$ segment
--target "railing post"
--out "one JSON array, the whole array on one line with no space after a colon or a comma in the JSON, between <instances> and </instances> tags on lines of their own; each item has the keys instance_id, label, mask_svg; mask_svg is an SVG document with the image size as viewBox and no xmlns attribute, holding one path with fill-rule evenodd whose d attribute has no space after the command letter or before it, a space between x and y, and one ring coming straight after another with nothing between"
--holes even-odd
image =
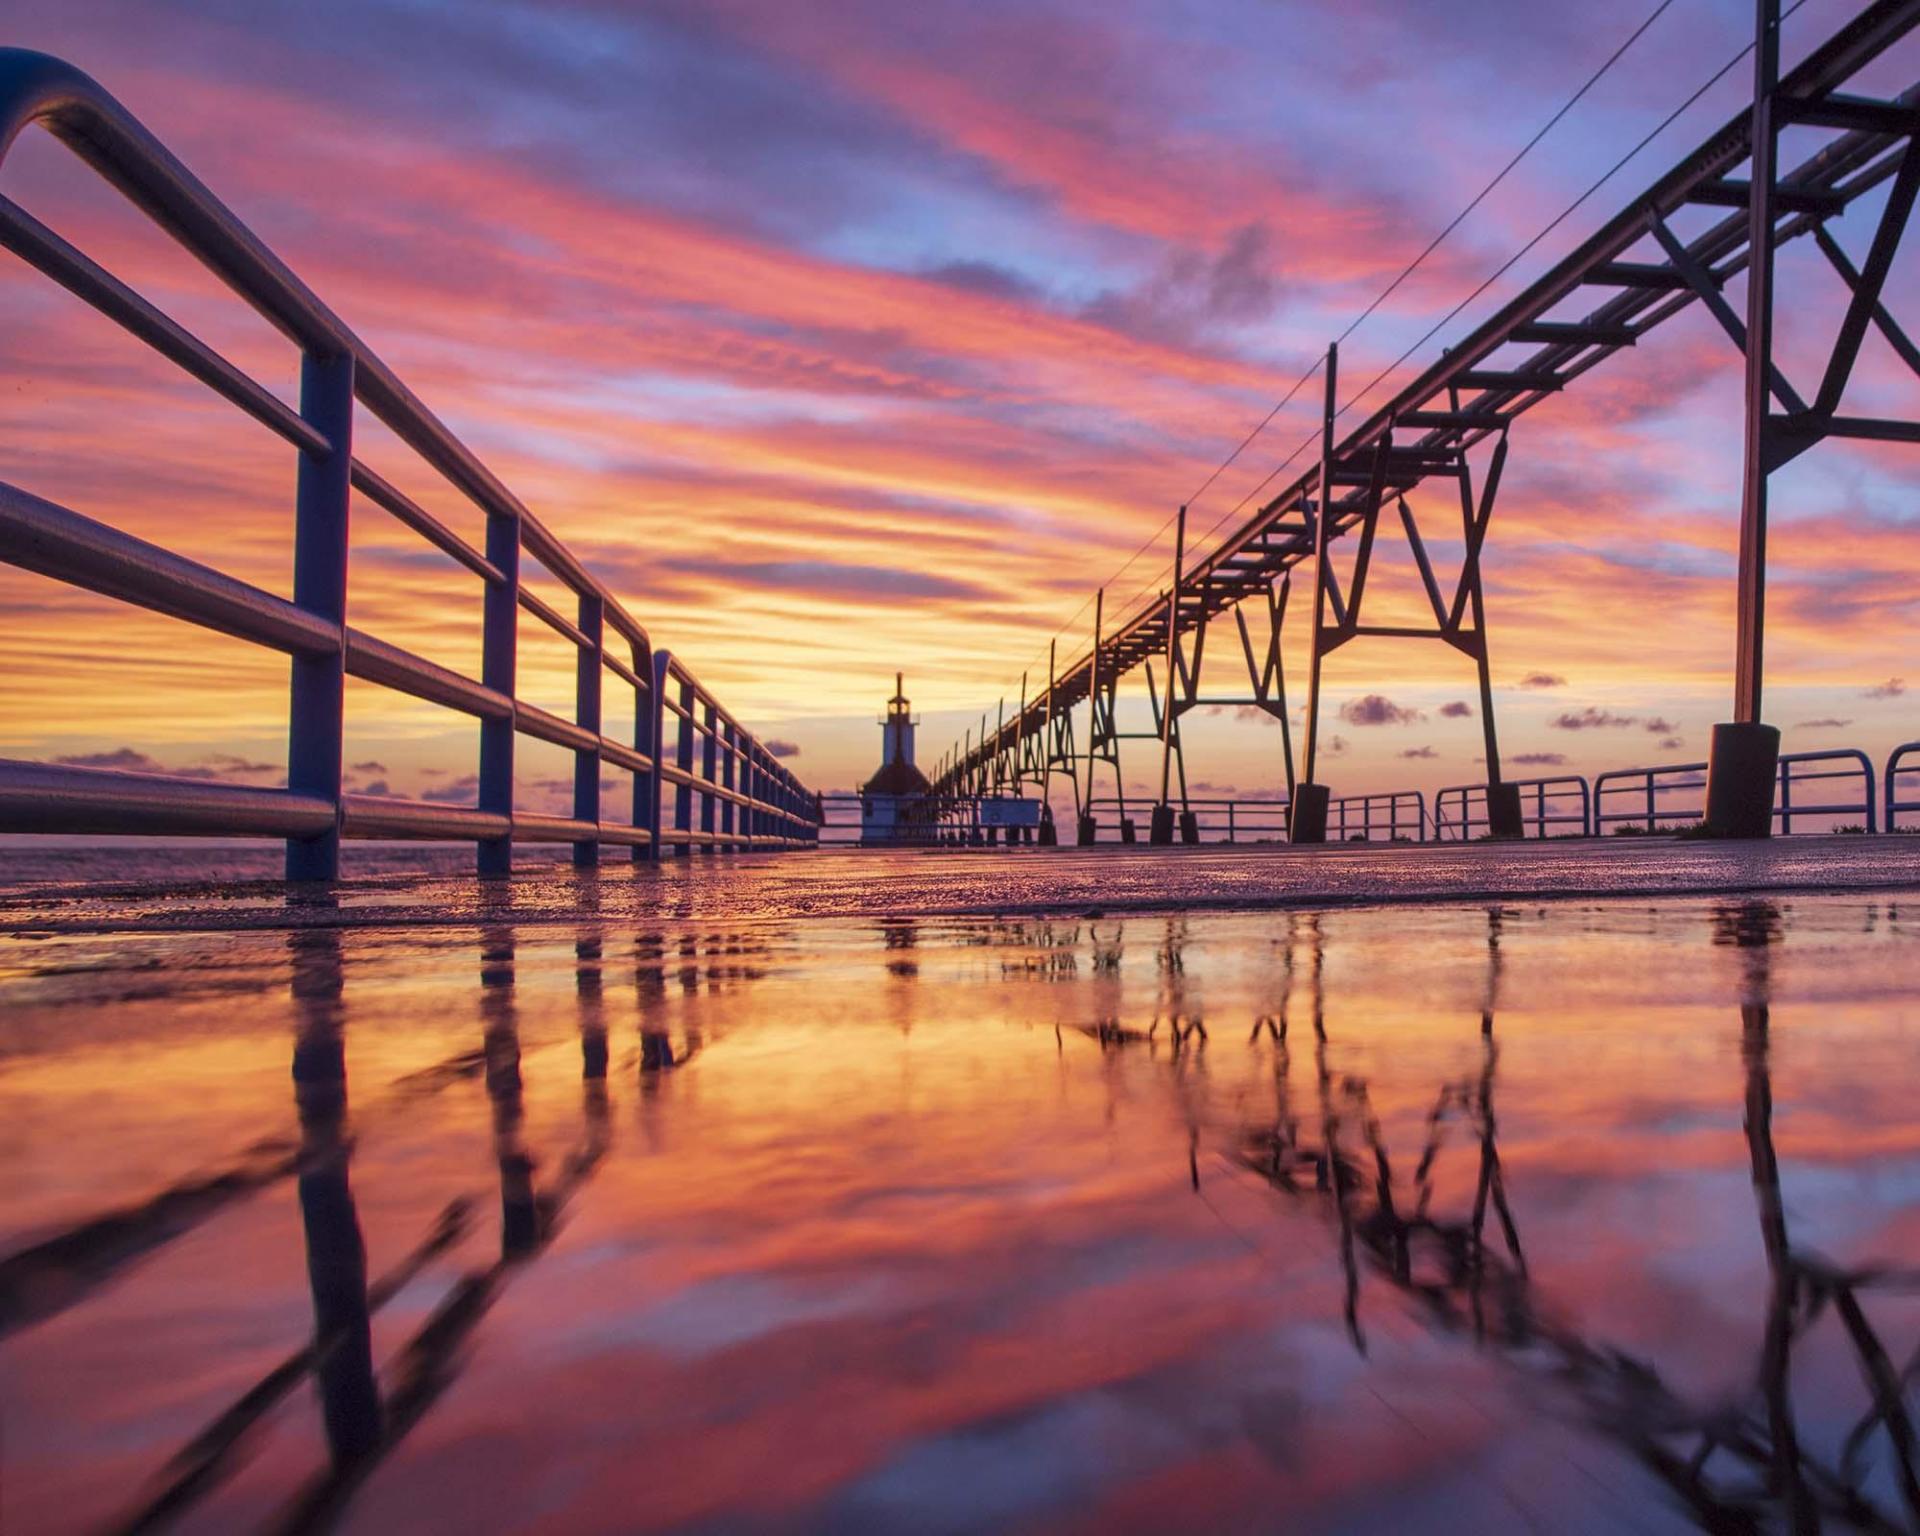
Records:
<instances>
[{"instance_id":1,"label":"railing post","mask_svg":"<svg viewBox=\"0 0 1920 1536\"><path fill-rule=\"evenodd\" d=\"M299 654L292 659L289 694L288 786L292 792L327 798L336 808L333 830L313 839L288 839L284 855L287 880L334 880L339 873L344 713L344 664L354 382L354 356L320 356L308 351L302 358L301 415L332 445L325 456L301 452L297 475L293 595L295 604L340 626L340 644L331 654Z\"/></svg>"},{"instance_id":2,"label":"railing post","mask_svg":"<svg viewBox=\"0 0 1920 1536\"><path fill-rule=\"evenodd\" d=\"M578 602L578 624L591 644L578 648L576 683L576 723L598 737L602 730L602 705L604 630L604 601L597 594L581 593ZM601 805L599 749L575 749L573 819L599 824ZM596 867L601 857L598 835L590 839L575 840L572 850L573 864L582 868Z\"/></svg>"},{"instance_id":3,"label":"railing post","mask_svg":"<svg viewBox=\"0 0 1920 1536\"><path fill-rule=\"evenodd\" d=\"M739 750L739 729L730 721L723 726L720 759L721 788L730 792L734 790L738 776L737 761ZM720 832L730 849L738 846L737 821L751 814L739 808L730 796L720 802ZM742 816L737 818L736 811L742 811Z\"/></svg>"},{"instance_id":4,"label":"railing post","mask_svg":"<svg viewBox=\"0 0 1920 1536\"><path fill-rule=\"evenodd\" d=\"M688 833L694 830L693 787L687 780L693 774L696 694L692 678L686 678L680 683L676 765L685 778L675 786L675 829ZM676 858L688 858L691 853L691 843L682 841L676 844Z\"/></svg>"},{"instance_id":5,"label":"railing post","mask_svg":"<svg viewBox=\"0 0 1920 1536\"><path fill-rule=\"evenodd\" d=\"M482 679L485 685L512 700L516 699L517 641L521 529L516 516L492 512L487 518L486 557L502 574L502 581L488 586L484 599ZM515 794L515 722L512 710L503 718L487 718L481 722L478 805L481 810L512 819ZM497 838L480 840L477 850L478 872L484 876L502 876L512 872L512 841L510 831Z\"/></svg>"},{"instance_id":6,"label":"railing post","mask_svg":"<svg viewBox=\"0 0 1920 1536\"><path fill-rule=\"evenodd\" d=\"M700 810L700 830L710 838L717 828L718 797L713 793L718 781L717 765L719 729L715 709L711 703L703 703L701 707L700 757L702 786ZM709 840L702 844L703 850L709 854L715 851L715 844Z\"/></svg>"},{"instance_id":7,"label":"railing post","mask_svg":"<svg viewBox=\"0 0 1920 1536\"><path fill-rule=\"evenodd\" d=\"M633 672L644 684L635 691L634 747L647 757L652 766L646 773L634 775L632 789L632 817L635 827L645 827L651 835L645 847L634 845L631 856L633 862L657 861L660 856L661 777L659 756L661 745L662 690L656 676L651 653L642 656L636 644L633 654Z\"/></svg>"}]
</instances>

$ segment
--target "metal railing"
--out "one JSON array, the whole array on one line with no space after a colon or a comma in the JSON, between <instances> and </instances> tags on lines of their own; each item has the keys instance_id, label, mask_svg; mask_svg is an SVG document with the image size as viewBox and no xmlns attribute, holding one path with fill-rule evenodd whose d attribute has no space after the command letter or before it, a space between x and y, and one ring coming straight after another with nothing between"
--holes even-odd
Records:
<instances>
[{"instance_id":1,"label":"metal railing","mask_svg":"<svg viewBox=\"0 0 1920 1536\"><path fill-rule=\"evenodd\" d=\"M1124 804L1117 797L1093 799L1087 802L1087 808L1096 817L1098 841L1145 842L1152 810L1152 802L1142 796Z\"/></svg>"},{"instance_id":2,"label":"metal railing","mask_svg":"<svg viewBox=\"0 0 1920 1536\"><path fill-rule=\"evenodd\" d=\"M1586 836L1591 830L1592 795L1587 779L1576 774L1503 781L1521 792L1522 834L1542 838L1552 835ZM1466 841L1491 828L1487 812L1487 785L1449 786L1435 792L1434 811L1434 841ZM1557 833L1548 829L1569 829Z\"/></svg>"},{"instance_id":3,"label":"metal railing","mask_svg":"<svg viewBox=\"0 0 1920 1536\"><path fill-rule=\"evenodd\" d=\"M662 713L660 781L663 787L656 841L664 849L760 850L808 846L817 840L820 804L753 734L742 727L671 652L661 651L653 658L656 690ZM664 786L672 786L671 817L667 813ZM666 741L670 718L673 740L670 753Z\"/></svg>"},{"instance_id":4,"label":"metal railing","mask_svg":"<svg viewBox=\"0 0 1920 1536\"><path fill-rule=\"evenodd\" d=\"M662 846L728 849L787 847L811 841L807 792L669 656L655 656L646 631L446 425L225 206L100 85L62 61L22 50L0 49L0 158L28 125L44 126L301 350L298 412L12 201L0 197L0 243L298 452L291 601L9 485L0 484L0 561L286 654L290 658L288 787L276 790L76 767L0 761L0 831L279 836L286 839L289 879L337 876L341 838L473 839L482 873L509 870L514 840L572 843L576 863L595 864L602 844L629 845L635 858L657 857ZM355 491L481 581L482 677L472 679L347 625L349 505ZM343 793L344 679L349 675L476 718L479 737L477 805L467 807ZM352 453L355 404L367 410L485 516L485 549L475 548ZM515 688L520 613L530 613L577 649L575 719L568 721L520 699ZM570 816L538 815L515 807L515 743L523 734L573 751L575 772ZM634 691L634 740L619 742L600 730L605 674ZM521 556L530 556L575 598L571 618L522 585ZM631 776L631 822L603 819L600 778L605 765ZM665 714L678 721L680 756L661 769L656 756ZM688 725L704 744L698 769L685 760ZM675 785L672 820L662 827L662 781Z\"/></svg>"},{"instance_id":5,"label":"metal railing","mask_svg":"<svg viewBox=\"0 0 1920 1536\"><path fill-rule=\"evenodd\" d=\"M1333 798L1328 807L1327 838L1329 842L1405 841L1419 843L1427 840L1429 819L1425 795L1419 791L1394 791Z\"/></svg>"},{"instance_id":6,"label":"metal railing","mask_svg":"<svg viewBox=\"0 0 1920 1536\"><path fill-rule=\"evenodd\" d=\"M1234 844L1244 840L1282 842L1288 839L1288 800L1283 797L1266 799L1189 798L1183 806L1195 814L1200 842L1217 841Z\"/></svg>"},{"instance_id":7,"label":"metal railing","mask_svg":"<svg viewBox=\"0 0 1920 1536\"><path fill-rule=\"evenodd\" d=\"M1023 846L1039 844L1039 825L1014 825L990 815L995 797L930 797L909 803L908 819L889 826L887 835L870 844L864 842L864 822L870 798L854 791L825 792L815 797L821 818L816 841L822 846L847 847ZM1066 841L1072 842L1075 829L1068 827Z\"/></svg>"},{"instance_id":8,"label":"metal railing","mask_svg":"<svg viewBox=\"0 0 1920 1536\"><path fill-rule=\"evenodd\" d=\"M1782 834L1791 834L1795 819L1857 817L1866 832L1876 831L1874 769L1866 754L1851 748L1780 755L1774 815ZM1642 769L1610 770L1593 780L1593 832L1604 835L1610 827L1633 826L1649 833L1689 826L1703 819L1707 764L1703 762ZM1862 787L1858 799L1795 804L1794 787L1835 780L1857 780ZM1672 804L1672 795L1698 790L1679 806ZM1632 809L1612 809L1611 804L1624 800L1635 802Z\"/></svg>"},{"instance_id":9,"label":"metal railing","mask_svg":"<svg viewBox=\"0 0 1920 1536\"><path fill-rule=\"evenodd\" d=\"M1913 778L1916 791L1920 792L1920 741L1903 743L1892 750L1885 766L1883 780L1885 803L1884 827L1887 832L1903 831L1899 819L1903 813L1920 812L1920 793L1915 798L1899 799L1898 783L1904 775Z\"/></svg>"}]
</instances>

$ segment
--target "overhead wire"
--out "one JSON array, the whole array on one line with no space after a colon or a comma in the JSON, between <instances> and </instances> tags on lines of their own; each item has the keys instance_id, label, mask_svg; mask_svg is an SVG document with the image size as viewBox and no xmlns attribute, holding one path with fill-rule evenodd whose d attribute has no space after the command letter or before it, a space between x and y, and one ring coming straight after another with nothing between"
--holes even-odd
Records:
<instances>
[{"instance_id":1,"label":"overhead wire","mask_svg":"<svg viewBox=\"0 0 1920 1536\"><path fill-rule=\"evenodd\" d=\"M1347 325L1335 342L1344 342L1423 265L1455 230L1479 207L1669 9L1676 0L1662 0L1468 202ZM1324 355L1317 357L1255 425L1186 498L1185 507L1190 510L1227 469L1253 444L1325 363ZM1209 538L1311 443L1311 436L1202 537ZM1108 580L1108 586L1119 579L1177 518L1178 513L1164 521ZM1052 638L1057 640L1087 608L1088 598ZM1129 605L1152 587L1151 583L1129 600Z\"/></svg>"},{"instance_id":2,"label":"overhead wire","mask_svg":"<svg viewBox=\"0 0 1920 1536\"><path fill-rule=\"evenodd\" d=\"M1742 47L1546 225L1355 394L1333 411L1335 421L1346 414L1545 240L1633 159L1753 52L1754 42ZM1340 333L1335 345L1348 339L1412 275L1601 80L1675 2L1662 0L1653 10L1474 197ZM1324 353L1303 373L1251 431L1215 467L1188 498L1182 510L1188 510L1251 445L1326 363ZM1209 540L1293 463L1322 433L1315 429L1207 530L1195 544ZM1178 512L1164 521L1109 579L1109 585L1135 563L1178 517ZM1049 640L1057 641L1094 600L1089 596ZM1808 2L1795 0L1781 13L1781 25ZM1129 600L1130 605L1154 586L1151 582Z\"/></svg>"},{"instance_id":3,"label":"overhead wire","mask_svg":"<svg viewBox=\"0 0 1920 1536\"><path fill-rule=\"evenodd\" d=\"M1750 42L1716 71L1525 244L1334 413L1336 419L1348 411L1465 310L1554 231L1654 140L1754 51L1754 44ZM1782 24L1808 1L1796 0L1781 13Z\"/></svg>"}]
</instances>

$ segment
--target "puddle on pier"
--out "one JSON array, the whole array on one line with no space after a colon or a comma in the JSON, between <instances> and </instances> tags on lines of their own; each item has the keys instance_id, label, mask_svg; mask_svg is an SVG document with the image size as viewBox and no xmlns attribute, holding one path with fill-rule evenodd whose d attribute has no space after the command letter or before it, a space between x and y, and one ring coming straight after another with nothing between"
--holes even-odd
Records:
<instances>
[{"instance_id":1,"label":"puddle on pier","mask_svg":"<svg viewBox=\"0 0 1920 1536\"><path fill-rule=\"evenodd\" d=\"M1920 913L1909 899L1855 896L1006 920L828 921L638 928L633 922L10 938L0 956L0 1528L93 1531L161 1516L188 1530L1267 1530L1489 1530L1789 1526L1796 1509L1832 1528L1911 1527L1920 1498L1902 1454L1920 1354L1920 1121L1913 1116Z\"/></svg>"}]
</instances>

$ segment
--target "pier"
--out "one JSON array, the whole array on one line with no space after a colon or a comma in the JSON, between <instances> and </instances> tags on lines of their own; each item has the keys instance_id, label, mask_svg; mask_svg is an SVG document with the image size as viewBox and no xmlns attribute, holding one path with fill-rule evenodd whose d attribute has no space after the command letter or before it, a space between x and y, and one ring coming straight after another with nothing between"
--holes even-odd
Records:
<instances>
[{"instance_id":1,"label":"pier","mask_svg":"<svg viewBox=\"0 0 1920 1536\"><path fill-rule=\"evenodd\" d=\"M175 464L177 521L144 527L127 510L134 453L174 428L118 394L74 408L112 422L110 463L62 491L23 434L0 448L0 566L45 584L60 636L112 634L111 664L85 693L103 731L156 681L196 674L142 629L155 615L264 661L283 768L161 733L63 737L26 706L0 756L0 1533L1920 1531L1920 731L1846 649L1822 686L1879 701L1779 730L1781 613L1768 674L1768 527L1840 444L1892 456L1920 445L1920 421L1855 388L1920 378L1899 252L1920 192L1920 0L1813 7L1782 61L1782 28L1806 1L1754 0L1751 42L1378 374L1353 335L1680 0L1654 8L1484 189L1404 268L1417 201L1346 188L1344 71L1404 70L1396 170L1430 175L1426 10L851 6L422 10L366 0L331 17L218 17L250 51L223 117L159 112L107 68L0 46L0 163L86 190L191 268L191 283L133 271L140 249L0 195L0 262L136 349L165 396L231 413L282 474L246 482L268 510L241 541L193 540L198 484ZM1499 715L1557 661L1502 638L1502 589L1488 574L1559 401L1590 399L1693 325L1741 368L1740 431L1686 446L1739 466L1738 550L1712 569L1733 692L1709 746L1601 690L1557 722ZM357 113L400 145L401 119L338 89L375 56L409 107L475 97L496 166L433 149L402 165L457 188L454 241L594 269L593 304L555 304L603 370L488 381L509 431L462 399L466 359L355 326L340 267L306 278L258 230L341 217L354 155L333 138ZM1131 420L1096 330L1150 374L1215 381L1212 402L1270 399L1272 352L1230 382L1219 330L1280 315L1286 262L1357 239L1336 298L1399 270L1183 502L1210 411L1170 406L1131 507L1077 485ZM1237 207L1207 209L1217 262L1154 244L1209 198L1232 202L1252 149L1229 169L1180 158L1218 69L1251 59L1263 114L1297 96L1260 24L1313 65L1307 181L1270 248ZM354 227L369 266L409 263L406 305L474 282L463 325L532 323L527 292ZM1647 529L1565 506L1546 530L1618 559L1608 580L1659 570ZM1026 495L939 466L932 400L976 403L942 450L1032 465L1073 440ZM1475 739L1445 765L1407 741L1383 763L1345 753L1334 723L1438 723ZM1740 106L1661 171L1615 178L1724 80ZM186 134L258 133L252 187L195 174ZM943 226L903 147L964 169L961 218L995 261ZM1232 715L1261 734L1237 785L1206 760L1198 715ZM717 283L622 310L656 245ZM1098 375L1070 433L1025 435L1070 369ZM727 283L775 291L785 314L704 330ZM1448 695L1398 691L1390 649L1448 657ZM1535 73L1514 16L1485 39L1486 81ZM229 310L286 344L295 382L205 317ZM295 133L267 131L296 72L334 93ZM597 220L649 173L673 182L645 225ZM1102 102L1167 139L1169 159L1131 165ZM1048 131L996 113L981 80L1058 107ZM563 195L535 99L594 174ZM1125 517L1167 515L1127 564L1098 581ZM890 489L853 437L928 456ZM1045 367L978 367L977 338L1040 347ZM907 318L954 305L949 373ZM611 437L574 436L581 387L612 399ZM64 639L17 669L52 709ZM985 690L1071 599L1043 660ZM1008 208L1081 208L1055 244ZM117 12L136 42L206 17ZM1072 259L1076 285L1049 290L1018 263ZM1007 592L982 550L1023 562L1034 584ZM792 482L832 459L831 497L809 504ZM435 625L467 622L472 663L454 664ZM1649 644L1632 685L1658 689L1671 660ZM410 756L355 750L370 717ZM1138 287L1102 288L1095 257L1131 265ZM1068 528L1070 560L1041 559L1038 529ZM1809 374L1785 333L1821 329Z\"/></svg>"}]
</instances>

